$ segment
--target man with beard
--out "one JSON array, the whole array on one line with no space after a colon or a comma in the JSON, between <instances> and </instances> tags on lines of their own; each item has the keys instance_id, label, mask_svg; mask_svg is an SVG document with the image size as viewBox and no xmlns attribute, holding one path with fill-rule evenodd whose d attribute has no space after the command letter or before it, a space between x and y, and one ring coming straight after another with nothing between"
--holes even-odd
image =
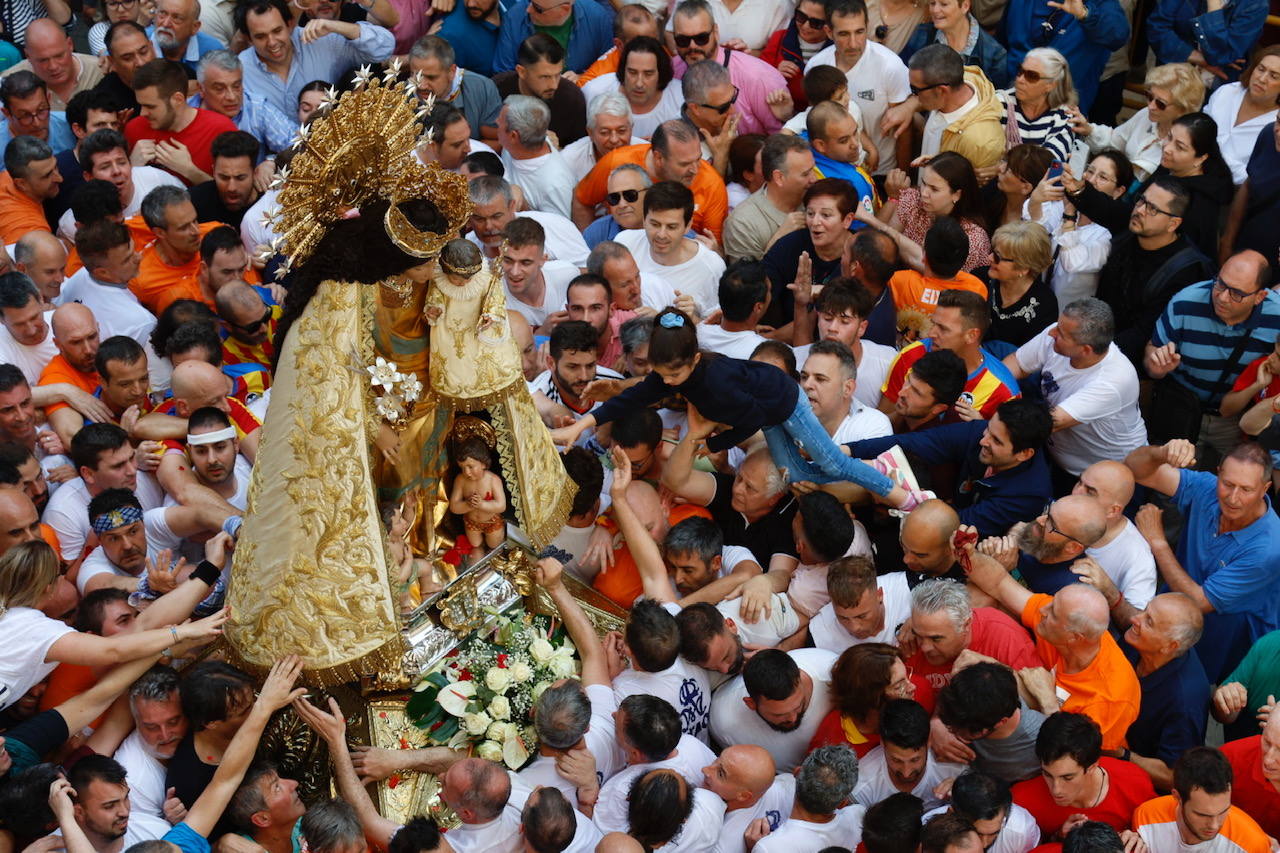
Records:
<instances>
[{"instance_id":1,"label":"man with beard","mask_svg":"<svg viewBox=\"0 0 1280 853\"><path fill-rule=\"evenodd\" d=\"M254 183L254 167L260 148L258 141L251 135L243 131L230 131L215 137L211 147L213 180L196 185L191 189L191 199L196 209L199 221L224 223L238 229L246 212L261 196Z\"/></svg>"},{"instance_id":2,"label":"man with beard","mask_svg":"<svg viewBox=\"0 0 1280 853\"><path fill-rule=\"evenodd\" d=\"M586 387L598 378L622 379L621 375L614 371L598 365L597 354L598 334L588 322L568 320L557 325L551 334L546 369L529 385L537 400L548 401L561 407L576 421L593 409L598 403L583 398Z\"/></svg>"},{"instance_id":3,"label":"man with beard","mask_svg":"<svg viewBox=\"0 0 1280 853\"><path fill-rule=\"evenodd\" d=\"M68 773L67 780L75 790L75 803L74 810L76 821L85 834L96 853L118 853L147 838L130 827L131 804L125 769L113 759L99 755L90 755L78 761Z\"/></svg>"},{"instance_id":4,"label":"man with beard","mask_svg":"<svg viewBox=\"0 0 1280 853\"><path fill-rule=\"evenodd\" d=\"M36 381L44 367L57 353L47 318L47 309L33 281L21 272L0 273L0 350L0 362L17 366L29 383Z\"/></svg>"},{"instance_id":5,"label":"man with beard","mask_svg":"<svg viewBox=\"0 0 1280 853\"><path fill-rule=\"evenodd\" d=\"M105 92L124 108L136 114L139 106L132 86L137 70L155 58L154 48L143 26L133 21L126 20L113 23L106 33L105 44L109 60L110 72L95 86L95 90Z\"/></svg>"},{"instance_id":6,"label":"man with beard","mask_svg":"<svg viewBox=\"0 0 1280 853\"><path fill-rule=\"evenodd\" d=\"M581 320L590 324L598 335L598 363L616 370L620 368L622 359L622 349L618 334L621 324L635 316L635 311L620 310L614 302L611 288L607 280L600 275L584 273L571 280L566 287L566 309L571 320Z\"/></svg>"},{"instance_id":7,"label":"man with beard","mask_svg":"<svg viewBox=\"0 0 1280 853\"><path fill-rule=\"evenodd\" d=\"M746 662L741 674L717 689L711 709L711 733L716 742L726 746L744 743L752 743L765 747L781 772L790 772L800 764L819 725L832 706L829 688L832 668L837 656L833 653L818 649L803 649L787 652L776 649L766 649L756 653Z\"/></svg>"},{"instance_id":8,"label":"man with beard","mask_svg":"<svg viewBox=\"0 0 1280 853\"><path fill-rule=\"evenodd\" d=\"M130 782L131 823L150 837L160 838L170 829L165 806L170 805L169 814L179 814L171 809L177 802L168 803L164 784L166 764L187 732L188 724L180 702L178 674L169 667L156 664L129 688L129 704L135 726L134 730L118 747L113 757L126 771Z\"/></svg>"},{"instance_id":9,"label":"man with beard","mask_svg":"<svg viewBox=\"0 0 1280 853\"><path fill-rule=\"evenodd\" d=\"M456 4L450 13L444 17L441 27L436 34L454 48L456 65L484 78L491 78L502 11L497 0L465 0Z\"/></svg>"},{"instance_id":10,"label":"man with beard","mask_svg":"<svg viewBox=\"0 0 1280 853\"><path fill-rule=\"evenodd\" d=\"M536 32L524 40L517 51L515 70L495 75L493 81L499 95L504 99L516 94L534 97L542 101L550 112L550 130L562 148L586 136L586 103L583 90L564 76L566 51L560 43L546 33ZM505 148L508 142L500 135L496 138ZM571 173L574 182L582 176Z\"/></svg>"},{"instance_id":11,"label":"man with beard","mask_svg":"<svg viewBox=\"0 0 1280 853\"><path fill-rule=\"evenodd\" d=\"M1014 580L1004 566L1011 565L1012 543L1008 537L997 544L985 543L981 551L971 543L962 546L971 568L970 581L1010 611L1020 615L1022 623L1034 633L1037 652L1052 676L1036 679L1028 686L1046 714L1061 710L1085 714L1096 722L1102 731L1103 750L1122 750L1127 730L1137 718L1142 694L1134 669L1108 631L1110 616L1105 596L1095 588L1081 582L1065 586L1052 595L1034 593ZM1058 529L1048 512L1035 524L1041 535ZM983 551L993 550L1007 560L1004 565ZM1096 507L1099 531L1105 528L1100 507Z\"/></svg>"},{"instance_id":12,"label":"man with beard","mask_svg":"<svg viewBox=\"0 0 1280 853\"><path fill-rule=\"evenodd\" d=\"M224 47L218 39L200 32L201 27L200 18L201 6L199 0L158 0L153 25L150 29L150 35L158 56L181 63L184 67L189 78L195 79L199 61L205 54Z\"/></svg>"},{"instance_id":13,"label":"man with beard","mask_svg":"<svg viewBox=\"0 0 1280 853\"><path fill-rule=\"evenodd\" d=\"M912 793L923 801L926 811L937 807L944 802L933 792L941 783L959 776L967 767L963 764L937 761L929 747L930 719L928 712L918 703L910 699L892 699L881 708L879 725L880 743L859 761L859 780L852 799L864 806L870 806L898 792Z\"/></svg>"},{"instance_id":14,"label":"man with beard","mask_svg":"<svg viewBox=\"0 0 1280 853\"><path fill-rule=\"evenodd\" d=\"M188 186L208 181L213 171L212 143L219 134L236 130L235 124L224 115L187 104L188 77L181 64L157 58L140 67L134 75L133 88L142 113L125 125L125 135L130 147L132 159L144 163L154 163L179 177Z\"/></svg>"},{"instance_id":15,"label":"man with beard","mask_svg":"<svg viewBox=\"0 0 1280 853\"><path fill-rule=\"evenodd\" d=\"M50 495L50 484L43 468L30 449L11 442L1 442L0 447L0 467L7 466L17 477L17 482L8 484L23 491L39 512L44 510ZM72 474L68 464L59 476Z\"/></svg>"},{"instance_id":16,"label":"man with beard","mask_svg":"<svg viewBox=\"0 0 1280 853\"><path fill-rule=\"evenodd\" d=\"M278 319L282 312L281 307L273 302L268 304L260 291L237 277L217 289L215 299L218 315L225 329L222 348L222 360L225 365L258 365L269 370L274 354L273 342Z\"/></svg>"},{"instance_id":17,"label":"man with beard","mask_svg":"<svg viewBox=\"0 0 1280 853\"><path fill-rule=\"evenodd\" d=\"M1080 580L1071 570L1075 561L1106 534L1106 512L1100 501L1087 495L1068 495L1046 506L1040 515L1031 522L1015 525L1003 539L999 547L993 542L988 553L999 553L1005 560L1014 559L1013 565L1006 563L1006 568L1018 570L1032 592L1051 594Z\"/></svg>"}]
</instances>

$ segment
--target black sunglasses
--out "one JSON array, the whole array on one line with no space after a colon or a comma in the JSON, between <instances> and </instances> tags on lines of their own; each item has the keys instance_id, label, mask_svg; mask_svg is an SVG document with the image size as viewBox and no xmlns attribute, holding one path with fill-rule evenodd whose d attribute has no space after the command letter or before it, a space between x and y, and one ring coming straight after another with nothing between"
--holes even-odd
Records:
<instances>
[{"instance_id":1,"label":"black sunglasses","mask_svg":"<svg viewBox=\"0 0 1280 853\"><path fill-rule=\"evenodd\" d=\"M910 90L913 95L919 95L925 92L946 84L939 83L921 87L918 87L914 85L909 85Z\"/></svg>"},{"instance_id":2,"label":"black sunglasses","mask_svg":"<svg viewBox=\"0 0 1280 853\"><path fill-rule=\"evenodd\" d=\"M728 101L719 105L714 105L702 103L696 103L693 105L708 109L720 115L724 115L727 111L733 107L739 96L739 90L735 85L733 94Z\"/></svg>"},{"instance_id":3,"label":"black sunglasses","mask_svg":"<svg viewBox=\"0 0 1280 853\"><path fill-rule=\"evenodd\" d=\"M268 323L272 316L272 308L268 306L263 316L259 319L243 325L227 321L228 325L246 333L252 333L258 330L262 326Z\"/></svg>"},{"instance_id":4,"label":"black sunglasses","mask_svg":"<svg viewBox=\"0 0 1280 853\"><path fill-rule=\"evenodd\" d=\"M708 31L692 35L687 35L677 34L672 37L677 47L684 48L689 47L691 43L700 46L706 46L709 42L712 36L712 32Z\"/></svg>"},{"instance_id":5,"label":"black sunglasses","mask_svg":"<svg viewBox=\"0 0 1280 853\"><path fill-rule=\"evenodd\" d=\"M795 23L799 26L808 26L815 29L821 29L827 25L827 19L809 16L797 9L794 13L794 17Z\"/></svg>"},{"instance_id":6,"label":"black sunglasses","mask_svg":"<svg viewBox=\"0 0 1280 853\"><path fill-rule=\"evenodd\" d=\"M620 191L607 193L606 197L607 203L611 206L616 206L623 200L629 203L634 203L640 196L643 191L639 189L628 189Z\"/></svg>"},{"instance_id":7,"label":"black sunglasses","mask_svg":"<svg viewBox=\"0 0 1280 853\"><path fill-rule=\"evenodd\" d=\"M1154 104L1158 109L1163 110L1168 108L1169 104L1168 102L1155 96L1151 91L1147 91L1145 94L1149 104Z\"/></svg>"}]
</instances>

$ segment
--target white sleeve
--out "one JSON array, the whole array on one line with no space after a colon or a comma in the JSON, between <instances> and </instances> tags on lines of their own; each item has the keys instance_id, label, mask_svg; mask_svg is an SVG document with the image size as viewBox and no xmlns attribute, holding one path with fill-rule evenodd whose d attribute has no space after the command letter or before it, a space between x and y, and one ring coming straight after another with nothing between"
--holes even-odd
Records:
<instances>
[{"instance_id":1,"label":"white sleeve","mask_svg":"<svg viewBox=\"0 0 1280 853\"><path fill-rule=\"evenodd\" d=\"M1043 331L1017 349L1015 355L1018 363L1028 374L1039 370L1044 366L1047 348L1051 348L1052 340L1048 335L1048 330L1056 327L1056 322L1050 328Z\"/></svg>"},{"instance_id":2,"label":"white sleeve","mask_svg":"<svg viewBox=\"0 0 1280 853\"><path fill-rule=\"evenodd\" d=\"M886 49L886 62L885 73L883 82L885 86L887 102L891 104L901 103L912 95L907 66L897 55Z\"/></svg>"},{"instance_id":3,"label":"white sleeve","mask_svg":"<svg viewBox=\"0 0 1280 853\"><path fill-rule=\"evenodd\" d=\"M1104 373L1074 393L1056 403L1057 408L1061 409L1077 421L1083 424L1112 415L1123 409L1126 404L1126 383L1113 381L1118 377L1108 376ZM1125 360L1124 365L1130 364Z\"/></svg>"},{"instance_id":4,"label":"white sleeve","mask_svg":"<svg viewBox=\"0 0 1280 853\"><path fill-rule=\"evenodd\" d=\"M721 577L731 574L736 567L745 562L758 563L749 549L741 546L725 545L722 549Z\"/></svg>"},{"instance_id":5,"label":"white sleeve","mask_svg":"<svg viewBox=\"0 0 1280 853\"><path fill-rule=\"evenodd\" d=\"M166 549L176 553L182 544L183 539L175 534L167 523L167 511L171 508L162 506L144 511L143 518L149 554L156 554Z\"/></svg>"}]
</instances>

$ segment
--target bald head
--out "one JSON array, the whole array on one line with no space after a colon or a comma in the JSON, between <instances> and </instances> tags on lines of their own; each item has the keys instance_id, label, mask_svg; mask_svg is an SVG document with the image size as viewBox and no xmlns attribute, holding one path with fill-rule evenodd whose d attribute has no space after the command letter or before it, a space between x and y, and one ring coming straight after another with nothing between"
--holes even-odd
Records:
<instances>
[{"instance_id":1,"label":"bald head","mask_svg":"<svg viewBox=\"0 0 1280 853\"><path fill-rule=\"evenodd\" d=\"M761 746L750 744L739 744L727 748L721 753L720 760L732 782L744 789L750 794L753 800L758 799L772 784L776 775L776 764L770 753Z\"/></svg>"},{"instance_id":2,"label":"bald head","mask_svg":"<svg viewBox=\"0 0 1280 853\"><path fill-rule=\"evenodd\" d=\"M262 309L265 304L260 294L243 279L226 284L215 293L215 305L217 312L222 318L231 322L236 322L236 315L240 312L255 312L254 316L260 315Z\"/></svg>"},{"instance_id":3,"label":"bald head","mask_svg":"<svg viewBox=\"0 0 1280 853\"><path fill-rule=\"evenodd\" d=\"M603 837L597 844L595 848L595 853L646 853L646 849L640 842L623 832L611 832Z\"/></svg>"},{"instance_id":4,"label":"bald head","mask_svg":"<svg viewBox=\"0 0 1280 853\"><path fill-rule=\"evenodd\" d=\"M1122 517L1123 510L1132 498L1135 490L1135 479L1131 469L1120 461L1107 460L1092 464L1082 472L1072 494L1095 497L1102 505L1109 523Z\"/></svg>"},{"instance_id":5,"label":"bald head","mask_svg":"<svg viewBox=\"0 0 1280 853\"><path fill-rule=\"evenodd\" d=\"M453 765L444 775L441 796L465 823L482 823L492 820L502 813L510 797L511 783L507 773L495 763L479 758L466 758Z\"/></svg>"},{"instance_id":6,"label":"bald head","mask_svg":"<svg viewBox=\"0 0 1280 853\"><path fill-rule=\"evenodd\" d=\"M1097 642L1108 627L1110 616L1105 597L1095 588L1087 584L1077 583L1062 588L1054 595L1054 610L1061 615L1069 629L1082 635L1087 641Z\"/></svg>"},{"instance_id":7,"label":"bald head","mask_svg":"<svg viewBox=\"0 0 1280 853\"><path fill-rule=\"evenodd\" d=\"M958 515L952 507L943 501L934 499L926 501L911 511L902 524L900 538L904 556L904 564L909 571L935 576L946 573L956 561L951 542L960 522Z\"/></svg>"},{"instance_id":8,"label":"bald head","mask_svg":"<svg viewBox=\"0 0 1280 853\"><path fill-rule=\"evenodd\" d=\"M71 338L89 329L97 329L96 319L90 309L81 303L71 302L58 307L53 312L51 323L55 337L64 340Z\"/></svg>"},{"instance_id":9,"label":"bald head","mask_svg":"<svg viewBox=\"0 0 1280 853\"><path fill-rule=\"evenodd\" d=\"M959 527L960 519L954 508L942 500L932 499L924 502L911 511L903 523L903 534L910 530L914 533L929 534L935 542L949 542Z\"/></svg>"},{"instance_id":10,"label":"bald head","mask_svg":"<svg viewBox=\"0 0 1280 853\"><path fill-rule=\"evenodd\" d=\"M40 18L31 22L26 31L26 47L28 51L34 50L39 52L65 45L70 42L70 38L60 25L49 18Z\"/></svg>"},{"instance_id":11,"label":"bald head","mask_svg":"<svg viewBox=\"0 0 1280 853\"><path fill-rule=\"evenodd\" d=\"M182 417L189 417L190 413L206 406L213 406L227 412L231 409L227 401L227 395L231 389L229 380L219 368L201 359L193 359L179 363L173 370L171 381L171 388L178 415Z\"/></svg>"},{"instance_id":12,"label":"bald head","mask_svg":"<svg viewBox=\"0 0 1280 853\"><path fill-rule=\"evenodd\" d=\"M1085 547L1091 546L1106 534L1106 512L1101 501L1093 497L1073 494L1061 498L1052 505L1053 521L1060 531L1076 540Z\"/></svg>"},{"instance_id":13,"label":"bald head","mask_svg":"<svg viewBox=\"0 0 1280 853\"><path fill-rule=\"evenodd\" d=\"M1203 631L1204 620L1202 611L1189 596L1178 592L1170 592L1154 596L1147 606L1146 611L1152 618L1152 623L1157 631L1168 640L1176 644L1180 655L1191 649L1199 640Z\"/></svg>"},{"instance_id":14,"label":"bald head","mask_svg":"<svg viewBox=\"0 0 1280 853\"><path fill-rule=\"evenodd\" d=\"M667 536L668 520L657 491L649 484L642 481L634 481L627 487L626 496L627 502L643 526L657 542L661 542Z\"/></svg>"}]
</instances>

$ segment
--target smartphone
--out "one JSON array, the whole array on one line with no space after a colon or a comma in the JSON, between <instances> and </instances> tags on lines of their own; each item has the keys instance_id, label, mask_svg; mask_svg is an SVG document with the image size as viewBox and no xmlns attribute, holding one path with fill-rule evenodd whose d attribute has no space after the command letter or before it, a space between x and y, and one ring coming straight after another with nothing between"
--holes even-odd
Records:
<instances>
[{"instance_id":1,"label":"smartphone","mask_svg":"<svg viewBox=\"0 0 1280 853\"><path fill-rule=\"evenodd\" d=\"M1053 161L1047 171L1045 176L1047 180L1051 180L1062 175L1064 172L1064 164L1060 161Z\"/></svg>"}]
</instances>

